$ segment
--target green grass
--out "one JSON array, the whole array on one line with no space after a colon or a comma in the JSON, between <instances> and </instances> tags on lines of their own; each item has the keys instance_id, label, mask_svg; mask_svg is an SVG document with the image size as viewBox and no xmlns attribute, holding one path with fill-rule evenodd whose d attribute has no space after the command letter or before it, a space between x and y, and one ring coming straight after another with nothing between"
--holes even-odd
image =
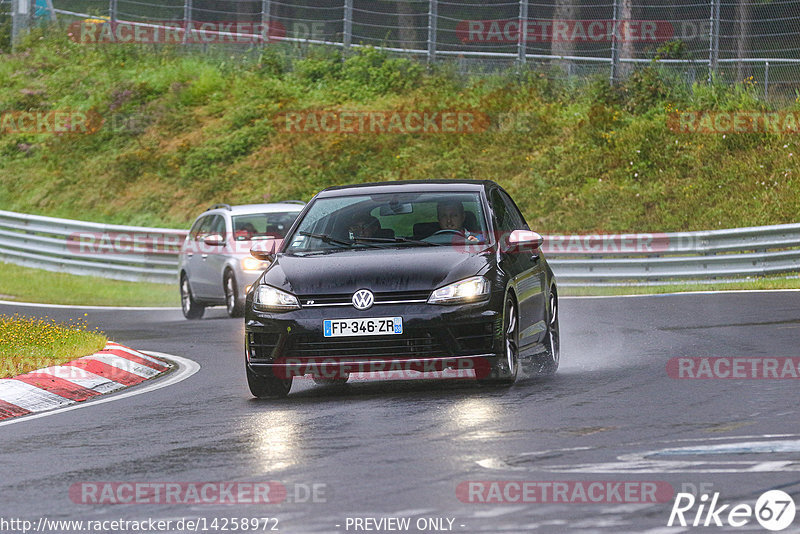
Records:
<instances>
[{"instance_id":1,"label":"green grass","mask_svg":"<svg viewBox=\"0 0 800 534\"><path fill-rule=\"evenodd\" d=\"M697 230L795 222L800 211L800 166L796 136L759 134L731 135L678 134L667 128L667 115L676 110L768 110L752 83L730 87L716 82L687 87L652 67L638 72L619 88L609 89L605 80L580 84L549 82L544 72L532 71L466 78L444 64L427 71L421 64L363 49L345 60L335 52L312 49L302 61L280 44L244 53L209 48L195 54L178 47L139 47L135 45L83 45L70 41L65 30L48 32L42 40L36 31L17 53L0 55L0 110L93 110L109 120L95 135L0 135L0 209L117 223L186 228L199 211L216 202L238 203L308 198L329 185L385 180L426 179L494 179L510 191L533 228L543 233L575 233ZM491 116L494 125L485 132L468 134L302 134L285 132L278 117L280 112L310 110L473 110ZM507 112L521 118L498 128L496 118ZM118 126L135 117L139 128L127 129Z\"/></svg>"},{"instance_id":2,"label":"green grass","mask_svg":"<svg viewBox=\"0 0 800 534\"><path fill-rule=\"evenodd\" d=\"M657 294L699 291L721 291L754 290L800 289L800 278L776 278L769 277L737 282L716 282L710 281L706 283L680 283L650 286L614 286L592 287L575 287L559 286L559 292L560 296L605 296L624 295Z\"/></svg>"},{"instance_id":3,"label":"green grass","mask_svg":"<svg viewBox=\"0 0 800 534\"><path fill-rule=\"evenodd\" d=\"M0 378L6 378L38 369L63 363L94 353L105 346L107 339L100 331L88 331L85 321L58 324L47 318L34 318L17 315L11 316L0 315Z\"/></svg>"},{"instance_id":4,"label":"green grass","mask_svg":"<svg viewBox=\"0 0 800 534\"><path fill-rule=\"evenodd\" d=\"M124 306L176 306L180 305L177 282L173 285L150 283L127 282L88 276L80 276L46 271L0 262L0 300L71 305Z\"/></svg>"}]
</instances>

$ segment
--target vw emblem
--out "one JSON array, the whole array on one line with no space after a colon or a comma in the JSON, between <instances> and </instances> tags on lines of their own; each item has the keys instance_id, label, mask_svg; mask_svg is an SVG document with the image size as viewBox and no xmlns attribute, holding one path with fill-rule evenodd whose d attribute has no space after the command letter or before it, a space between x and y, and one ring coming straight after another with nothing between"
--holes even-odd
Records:
<instances>
[{"instance_id":1,"label":"vw emblem","mask_svg":"<svg viewBox=\"0 0 800 534\"><path fill-rule=\"evenodd\" d=\"M365 310L370 308L374 303L374 296L372 292L365 289L361 289L354 293L352 299L352 303L355 308L361 310Z\"/></svg>"}]
</instances>

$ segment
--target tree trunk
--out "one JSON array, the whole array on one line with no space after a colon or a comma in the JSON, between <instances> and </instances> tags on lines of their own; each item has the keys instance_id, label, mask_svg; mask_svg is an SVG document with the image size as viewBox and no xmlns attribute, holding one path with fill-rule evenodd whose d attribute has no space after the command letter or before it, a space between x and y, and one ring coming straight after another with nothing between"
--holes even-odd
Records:
<instances>
[{"instance_id":1,"label":"tree trunk","mask_svg":"<svg viewBox=\"0 0 800 534\"><path fill-rule=\"evenodd\" d=\"M738 30L737 41L737 59L741 60L749 55L750 47L750 31L751 7L749 3L753 0L738 0L736 10L736 17ZM741 61L737 61L737 81L741 81L750 76L751 70L750 65Z\"/></svg>"},{"instance_id":2,"label":"tree trunk","mask_svg":"<svg viewBox=\"0 0 800 534\"><path fill-rule=\"evenodd\" d=\"M557 28L560 25L566 24L579 18L579 6L576 0L556 0L553 12L551 34L551 54L554 56L573 56L575 51L575 43L569 39L565 40L557 36L559 32ZM570 64L571 60L556 60L554 64L563 69L566 73L570 73Z\"/></svg>"},{"instance_id":3,"label":"tree trunk","mask_svg":"<svg viewBox=\"0 0 800 534\"><path fill-rule=\"evenodd\" d=\"M618 24L618 28L617 32L620 36L621 40L616 43L619 48L619 55L620 59L631 58L635 57L634 41L626 36L627 30L633 18L633 9L632 0L619 0ZM624 79L633 70L633 64L629 63L623 63L621 60L618 71L619 77Z\"/></svg>"},{"instance_id":4,"label":"tree trunk","mask_svg":"<svg viewBox=\"0 0 800 534\"><path fill-rule=\"evenodd\" d=\"M415 15L413 6L410 2L398 1L396 5L399 27L399 41L400 47L408 49L416 49L423 48L420 43L416 42L418 38L418 34L415 25Z\"/></svg>"}]
</instances>

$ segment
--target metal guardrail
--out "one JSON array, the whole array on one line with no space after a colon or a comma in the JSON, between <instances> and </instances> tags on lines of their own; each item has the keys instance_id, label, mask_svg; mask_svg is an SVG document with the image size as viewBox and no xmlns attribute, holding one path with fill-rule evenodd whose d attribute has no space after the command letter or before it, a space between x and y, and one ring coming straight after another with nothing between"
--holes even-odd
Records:
<instances>
[{"instance_id":1,"label":"metal guardrail","mask_svg":"<svg viewBox=\"0 0 800 534\"><path fill-rule=\"evenodd\" d=\"M179 230L103 224L0 211L0 261L53 271L131 281L145 281L163 283L177 283L178 253L187 231Z\"/></svg>"},{"instance_id":2,"label":"metal guardrail","mask_svg":"<svg viewBox=\"0 0 800 534\"><path fill-rule=\"evenodd\" d=\"M560 283L573 286L650 284L676 280L691 281L726 280L800 272L800 223L698 232L600 235L547 235L543 249ZM175 283L177 279L178 253L188 231L180 230L102 224L0 211L0 261L54 271L124 280Z\"/></svg>"},{"instance_id":3,"label":"metal guardrail","mask_svg":"<svg viewBox=\"0 0 800 534\"><path fill-rule=\"evenodd\" d=\"M557 278L568 285L620 285L632 283L655 283L666 280L696 281L741 279L796 272L800 271L800 223L707 231L652 234L632 234L585 236L547 236L544 247Z\"/></svg>"}]
</instances>

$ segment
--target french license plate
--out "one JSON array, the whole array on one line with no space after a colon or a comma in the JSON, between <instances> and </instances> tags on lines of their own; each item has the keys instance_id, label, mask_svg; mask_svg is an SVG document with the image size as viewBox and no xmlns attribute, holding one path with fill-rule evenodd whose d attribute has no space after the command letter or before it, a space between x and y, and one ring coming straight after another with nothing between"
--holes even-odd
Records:
<instances>
[{"instance_id":1,"label":"french license plate","mask_svg":"<svg viewBox=\"0 0 800 534\"><path fill-rule=\"evenodd\" d=\"M364 336L377 335L394 335L403 333L402 317L383 317L379 318L347 319L341 319L323 320L324 337Z\"/></svg>"}]
</instances>

